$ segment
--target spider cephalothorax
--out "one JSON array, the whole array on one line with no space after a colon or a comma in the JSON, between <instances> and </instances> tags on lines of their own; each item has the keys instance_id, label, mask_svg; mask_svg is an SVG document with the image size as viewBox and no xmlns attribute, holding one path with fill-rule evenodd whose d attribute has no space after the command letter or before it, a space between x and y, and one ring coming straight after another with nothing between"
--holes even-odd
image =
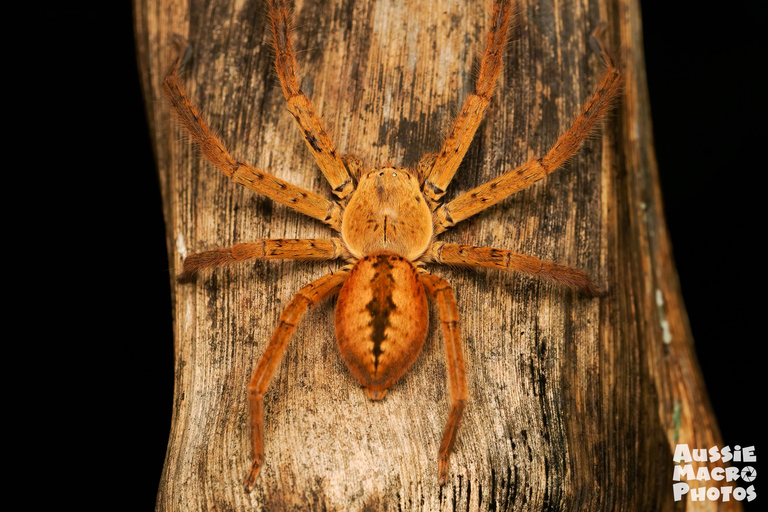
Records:
<instances>
[{"instance_id":1,"label":"spider cephalothorax","mask_svg":"<svg viewBox=\"0 0 768 512\"><path fill-rule=\"evenodd\" d=\"M400 255L411 261L415 261L424 254L433 238L432 214L421 192L418 179L405 169L387 168L380 168L363 173L346 207L342 218L341 233L344 243L354 258L360 258L382 250Z\"/></svg>"},{"instance_id":2,"label":"spider cephalothorax","mask_svg":"<svg viewBox=\"0 0 768 512\"><path fill-rule=\"evenodd\" d=\"M305 142L338 199L334 202L232 158L185 95L178 77L179 58L163 85L180 120L204 154L226 176L252 190L330 226L340 236L326 239L267 239L187 256L184 262L184 277L204 269L251 259L344 260L349 264L320 278L301 289L281 314L277 328L256 367L249 385L253 457L245 488L250 490L263 463L263 396L295 327L308 307L335 293L339 293L335 316L337 342L345 363L373 400L380 400L415 360L426 338L428 322L427 296L436 301L445 342L451 406L439 453L439 476L441 483L447 479L448 461L467 397L464 363L461 349L457 306L449 283L425 269L428 264L460 265L514 270L549 279L592 294L598 291L583 271L501 249L450 244L434 240L440 233L552 173L578 150L581 143L600 121L618 93L621 78L596 33L607 68L597 88L570 128L557 141L548 153L469 191L444 204L442 198L464 156L490 102L500 69L511 15L511 0L496 0L475 90L466 100L439 152L426 154L414 169L383 167L364 170L358 158L351 154L340 155L297 81L295 56L291 45L289 8L283 0L268 0L276 69L290 111L304 136Z\"/></svg>"}]
</instances>

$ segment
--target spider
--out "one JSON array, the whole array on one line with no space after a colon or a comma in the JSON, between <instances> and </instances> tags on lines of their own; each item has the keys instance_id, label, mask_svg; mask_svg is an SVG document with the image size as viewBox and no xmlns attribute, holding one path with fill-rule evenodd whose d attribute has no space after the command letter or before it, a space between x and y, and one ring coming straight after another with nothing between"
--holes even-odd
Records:
<instances>
[{"instance_id":1,"label":"spider","mask_svg":"<svg viewBox=\"0 0 768 512\"><path fill-rule=\"evenodd\" d=\"M427 263L492 268L516 271L558 282L593 296L601 293L584 271L502 249L444 243L435 239L439 234L552 173L573 156L610 108L620 89L621 76L601 40L602 28L594 32L606 69L597 87L577 118L542 158L535 158L445 203L442 199L489 106L501 67L512 11L512 0L495 0L491 16L491 24L474 91L466 99L438 153L426 153L414 168L388 167L364 168L360 159L352 154L339 154L308 97L301 90L297 76L297 64L291 41L290 10L285 0L267 0L277 75L288 105L310 151L337 199L329 200L233 158L187 97L177 75L184 58L177 57L163 85L177 116L208 161L235 182L329 226L339 235L328 239L265 239L190 255L184 261L181 280L189 278L199 271L254 259L343 260L348 264L302 287L286 307L248 385L252 452L252 464L245 481L245 491L251 491L264 461L263 430L263 397L295 328L308 308L338 292L335 314L335 333L342 358L371 400L381 400L414 361L426 339L428 322L428 296L436 303L444 336L451 404L439 452L438 470L440 485L446 483L451 453L468 396L456 301L450 283L427 270Z\"/></svg>"}]
</instances>

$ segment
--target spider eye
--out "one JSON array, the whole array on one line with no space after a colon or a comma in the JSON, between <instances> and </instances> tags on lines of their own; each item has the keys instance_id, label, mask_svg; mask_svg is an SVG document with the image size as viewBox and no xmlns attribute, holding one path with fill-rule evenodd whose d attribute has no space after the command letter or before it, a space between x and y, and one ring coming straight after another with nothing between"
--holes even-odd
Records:
<instances>
[{"instance_id":1,"label":"spider eye","mask_svg":"<svg viewBox=\"0 0 768 512\"><path fill-rule=\"evenodd\" d=\"M384 174L383 170L382 172L379 173L379 176L383 176Z\"/></svg>"},{"instance_id":2,"label":"spider eye","mask_svg":"<svg viewBox=\"0 0 768 512\"><path fill-rule=\"evenodd\" d=\"M398 176L397 175L397 173L393 172L392 175L394 177Z\"/></svg>"}]
</instances>

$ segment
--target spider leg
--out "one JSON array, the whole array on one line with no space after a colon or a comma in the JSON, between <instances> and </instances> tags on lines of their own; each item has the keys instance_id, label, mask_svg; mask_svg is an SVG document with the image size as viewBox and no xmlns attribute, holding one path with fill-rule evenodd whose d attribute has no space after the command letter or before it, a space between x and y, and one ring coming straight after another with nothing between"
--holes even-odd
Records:
<instances>
[{"instance_id":1,"label":"spider leg","mask_svg":"<svg viewBox=\"0 0 768 512\"><path fill-rule=\"evenodd\" d=\"M521 166L508 172L457 197L453 200L435 210L435 233L439 233L503 200L509 196L529 186L557 170L564 163L576 153L582 143L599 124L611 108L619 93L622 80L620 71L615 67L600 38L602 33L598 28L593 35L601 49L607 68L595 91L571 126L557 141L544 157L533 159Z\"/></svg>"},{"instance_id":2,"label":"spider leg","mask_svg":"<svg viewBox=\"0 0 768 512\"><path fill-rule=\"evenodd\" d=\"M345 164L327 133L309 98L301 91L297 77L297 64L290 37L291 25L290 10L285 0L268 0L276 69L289 109L297 123L316 162L337 196L341 199L346 198L354 189L354 182Z\"/></svg>"},{"instance_id":3,"label":"spider leg","mask_svg":"<svg viewBox=\"0 0 768 512\"><path fill-rule=\"evenodd\" d=\"M248 387L248 395L250 414L251 437L253 454L252 466L245 481L245 490L250 493L264 460L263 433L263 396L267 389L270 380L280 361L296 325L300 320L308 307L313 306L325 298L338 291L347 277L351 266L346 266L339 270L324 276L301 289L288 305L280 317L279 324L256 367Z\"/></svg>"},{"instance_id":4,"label":"spider leg","mask_svg":"<svg viewBox=\"0 0 768 512\"><path fill-rule=\"evenodd\" d=\"M511 18L512 8L512 0L495 0L490 31L488 35L486 49L481 61L479 75L474 93L468 96L452 127L425 180L423 187L424 194L434 209L446 190L465 155L478 127L483 119L493 93L498 76L501 72L503 55L507 39L507 29ZM428 163L434 157L427 154L423 160Z\"/></svg>"},{"instance_id":5,"label":"spider leg","mask_svg":"<svg viewBox=\"0 0 768 512\"><path fill-rule=\"evenodd\" d=\"M427 251L421 261L448 265L482 267L516 271L566 285L573 289L581 291L590 296L600 296L605 294L591 280L587 273L578 269L554 263L542 261L534 257L515 253L507 250L439 242L434 242Z\"/></svg>"},{"instance_id":6,"label":"spider leg","mask_svg":"<svg viewBox=\"0 0 768 512\"><path fill-rule=\"evenodd\" d=\"M435 301L438 307L443 333L445 339L447 368L449 377L451 400L451 407L439 451L439 481L441 485L446 483L450 456L455 441L459 425L468 396L465 372L465 365L462 352L459 328L459 318L454 295L450 284L441 278L422 270L419 276L426 291Z\"/></svg>"},{"instance_id":7,"label":"spider leg","mask_svg":"<svg viewBox=\"0 0 768 512\"><path fill-rule=\"evenodd\" d=\"M244 163L234 160L223 144L210 130L196 106L190 102L180 82L178 74L179 60L177 60L163 84L165 91L181 122L208 160L230 179L273 200L308 216L319 220L339 231L342 208L338 203L330 201L318 195L303 189Z\"/></svg>"},{"instance_id":8,"label":"spider leg","mask_svg":"<svg viewBox=\"0 0 768 512\"><path fill-rule=\"evenodd\" d=\"M338 259L348 259L352 256L346 249L341 238L329 239L263 239L256 242L237 244L231 247L206 251L190 255L185 258L182 273L178 279L183 281L189 279L199 271L210 268L215 268L253 259L291 259L311 261L320 261Z\"/></svg>"}]
</instances>

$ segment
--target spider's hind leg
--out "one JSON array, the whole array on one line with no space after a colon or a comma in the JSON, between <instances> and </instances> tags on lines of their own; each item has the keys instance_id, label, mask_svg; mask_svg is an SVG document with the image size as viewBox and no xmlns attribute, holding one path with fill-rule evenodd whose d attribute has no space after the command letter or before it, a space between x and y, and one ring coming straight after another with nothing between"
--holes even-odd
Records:
<instances>
[{"instance_id":1,"label":"spider's hind leg","mask_svg":"<svg viewBox=\"0 0 768 512\"><path fill-rule=\"evenodd\" d=\"M296 326L308 308L315 305L325 298L338 291L348 276L351 265L326 275L302 288L292 300L281 315L278 326L271 338L254 372L248 387L248 396L250 412L251 437L253 456L251 468L245 481L245 490L250 492L262 466L264 458L263 433L263 398L268 386L269 382L279 363Z\"/></svg>"},{"instance_id":2,"label":"spider's hind leg","mask_svg":"<svg viewBox=\"0 0 768 512\"><path fill-rule=\"evenodd\" d=\"M443 279L427 272L422 269L419 277L428 295L434 299L438 307L446 348L446 361L450 387L451 407L439 451L439 463L438 468L440 485L445 484L447 479L450 456L455 442L459 426L468 396L465 365L461 345L458 310L451 285Z\"/></svg>"}]
</instances>

